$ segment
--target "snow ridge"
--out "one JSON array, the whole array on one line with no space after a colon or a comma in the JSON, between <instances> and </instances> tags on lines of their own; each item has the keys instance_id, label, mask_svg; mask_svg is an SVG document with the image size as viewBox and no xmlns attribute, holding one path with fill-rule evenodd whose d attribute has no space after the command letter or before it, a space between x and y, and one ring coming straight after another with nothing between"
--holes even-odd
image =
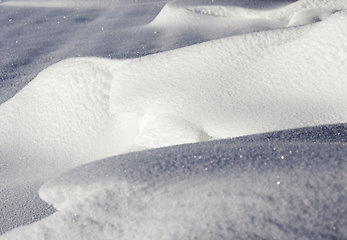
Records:
<instances>
[{"instance_id":1,"label":"snow ridge","mask_svg":"<svg viewBox=\"0 0 347 240\"><path fill-rule=\"evenodd\" d=\"M346 145L341 143L333 144L328 143L312 144L300 142L296 143L287 143L275 140L262 143L243 145L236 141L223 140L199 144L192 144L152 150L115 157L80 166L45 184L40 191L40 196L57 208L58 212L38 223L12 231L1 239L40 239L54 238L63 239L231 239L294 239L300 237L311 239L344 238L347 234L345 227L347 219L341 212L346 203L345 183L346 179Z\"/></svg>"},{"instance_id":2,"label":"snow ridge","mask_svg":"<svg viewBox=\"0 0 347 240\"><path fill-rule=\"evenodd\" d=\"M1 173L3 186L8 192L20 185L31 189L73 167L103 158L139 150L295 128L347 122L347 85L346 80L347 32L345 3L341 1L314 1L304 0L275 9L244 9L224 5L212 7L176 2L167 4L153 21L142 28L154 34L172 34L174 40L182 35L194 38L196 43L219 37L229 37L135 59L117 60L98 58L76 58L64 60L47 68L15 96L0 106L0 156L6 171ZM234 234L235 238L292 239L301 234L310 236L314 239L335 238L344 238L346 221L339 209L345 205L345 144L290 144L247 144L235 147L226 140L136 153L81 166L47 183L40 191L42 198L55 206L59 211L40 223L5 234L1 239L23 238L44 239L48 236L68 239L109 238L135 239L139 238L158 239L165 235L167 239L214 239ZM28 196L21 197L21 201L14 201L14 208L20 208L23 201L31 201ZM253 198L249 199L248 193L243 189L250 189ZM255 214L248 214L252 208L257 210ZM224 13L215 13L219 7ZM237 14L244 14L241 20Z\"/></svg>"}]
</instances>

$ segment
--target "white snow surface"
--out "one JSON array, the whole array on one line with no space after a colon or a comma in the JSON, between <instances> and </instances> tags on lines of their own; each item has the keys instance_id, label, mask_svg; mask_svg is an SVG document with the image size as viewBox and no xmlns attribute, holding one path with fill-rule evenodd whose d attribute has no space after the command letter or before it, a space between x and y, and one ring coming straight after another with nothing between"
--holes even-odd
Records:
<instances>
[{"instance_id":1,"label":"white snow surface","mask_svg":"<svg viewBox=\"0 0 347 240\"><path fill-rule=\"evenodd\" d=\"M9 190L24 186L31 189L75 166L111 156L145 149L303 127L347 122L347 85L345 81L347 74L347 3L343 1L325 1L304 0L289 4L283 3L271 8L250 8L221 1L220 5L197 2L176 1L168 3L151 23L143 26L143 30L157 34L189 35L202 41L223 37L228 37L134 59L115 60L92 57L66 59L47 68L17 94L0 106L0 146L1 162L5 170L0 173L4 189ZM346 229L338 221L317 219L313 213L307 218L310 223L300 232L290 229L291 224L297 222L295 214L304 210L318 195L304 196L310 188L301 184L305 180L294 172L259 171L253 175L250 169L238 172L230 167L236 159L234 155L227 164L232 174L217 164L216 171L208 171L207 162L224 159L220 155L214 156L214 145L200 145L210 154L193 156L207 159L205 163L195 163L187 170L178 170L172 175L158 165L179 161L178 155L183 154L182 159L188 159L196 145L146 152L140 152L82 166L52 180L41 188L40 196L59 211L39 223L16 229L0 237L2 239L34 239L61 238L72 239L139 239L206 239L222 239L228 236L251 239L257 236L268 239L289 239L306 231L317 239L327 234L333 236L347 236ZM314 171L307 173L313 179L330 178L313 184L312 191L326 191L322 195L340 197L342 191L330 192L329 188L339 188L344 179L345 164L343 160L333 171L338 171L339 181L326 175L330 165L319 171L315 164ZM277 179L272 190L265 194L260 186L274 176L284 175L284 180L293 184L284 185ZM328 224L331 229L336 228L338 232L316 230L315 220ZM294 210L293 217L288 209L275 213L293 201ZM247 213L253 206L258 210L253 222ZM248 189L256 200L247 202L244 189ZM265 159L269 151L258 146L259 154ZM6 1L0 5L10 5L21 1ZM123 170L137 168L128 176ZM264 231L264 224L269 223L276 223ZM143 169L152 173L142 177ZM176 156L160 157L170 152ZM321 161L327 156L320 152ZM18 205L27 200L23 196ZM113 4L112 0L99 3ZM97 7L85 2L86 7ZM272 204L277 198L282 203ZM103 168L105 162L111 169ZM336 146L343 151L344 145ZM329 144L320 147L329 149ZM332 199L323 198L326 203ZM27 1L31 5L37 2ZM297 189L305 193L296 193ZM342 217L337 220L347 221Z\"/></svg>"},{"instance_id":2,"label":"white snow surface","mask_svg":"<svg viewBox=\"0 0 347 240\"><path fill-rule=\"evenodd\" d=\"M110 112L115 113L126 111L139 115L140 132L135 141L140 145L152 147L199 141L203 135L217 139L291 128L343 122L347 121L347 116L345 92L347 88L345 77L347 73L346 62L347 46L343 36L347 36L346 11L335 14L325 21L315 25L309 25L299 28L289 28L260 32L212 41L173 51L153 55L131 61L114 74L115 81L111 83L110 98ZM327 34L327 29L332 30L332 34Z\"/></svg>"}]
</instances>

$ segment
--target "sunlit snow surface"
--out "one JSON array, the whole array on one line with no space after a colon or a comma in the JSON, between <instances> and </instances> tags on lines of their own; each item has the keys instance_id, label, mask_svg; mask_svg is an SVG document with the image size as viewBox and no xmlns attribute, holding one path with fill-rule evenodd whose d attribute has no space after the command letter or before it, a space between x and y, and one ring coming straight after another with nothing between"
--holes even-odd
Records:
<instances>
[{"instance_id":1,"label":"sunlit snow surface","mask_svg":"<svg viewBox=\"0 0 347 240\"><path fill-rule=\"evenodd\" d=\"M254 7L246 6L237 1L211 4L207 2L169 2L151 22L140 27L130 29L146 39L155 39L148 53L176 48L182 45L187 47L134 59L121 59L115 60L92 57L66 59L45 69L15 96L0 106L0 139L2 194L4 225L1 229L8 229L29 221L13 220L13 225L6 223L6 213L34 203L33 209L39 209L42 203L20 194L26 192L31 196L43 182L79 164L137 150L295 128L347 122L346 90L347 28L347 3L343 1L307 1L261 5L254 0ZM304 236L308 239L341 239L347 236L345 210L345 145L341 143L315 143L306 139L291 141L271 136L269 141L247 136L234 142L229 140L173 147L125 155L79 167L45 184L39 195L59 211L43 221L5 234L3 239L45 239L50 238L95 239L183 239L291 239ZM82 2L75 1L65 6L58 6L55 1L5 1L4 6L48 7L44 3L50 3L57 7L75 7ZM320 135L317 142L330 136L325 132L339 127L316 128ZM101 6L90 1L82 4L85 8L101 8L111 2L100 2ZM118 1L112 5L131 8L130 4ZM6 205L13 198L13 208ZM335 135L341 137L342 129ZM187 46L202 41L208 42Z\"/></svg>"}]
</instances>

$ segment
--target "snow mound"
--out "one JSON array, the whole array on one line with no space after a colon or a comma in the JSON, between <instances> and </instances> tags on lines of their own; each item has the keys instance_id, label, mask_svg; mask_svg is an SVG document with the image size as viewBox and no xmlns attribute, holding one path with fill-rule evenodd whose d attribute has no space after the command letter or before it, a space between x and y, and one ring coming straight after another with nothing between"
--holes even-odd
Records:
<instances>
[{"instance_id":1,"label":"snow mound","mask_svg":"<svg viewBox=\"0 0 347 240\"><path fill-rule=\"evenodd\" d=\"M26 171L39 171L38 165L55 163L55 170L66 169L81 163L135 150L251 134L300 127L346 122L347 118L346 96L347 86L345 79L347 75L346 60L347 46L344 40L347 36L346 11L339 11L318 24L312 24L297 28L287 28L236 36L131 60L110 60L98 58L79 58L65 60L46 69L13 98L0 106L0 152L15 164L24 164Z\"/></svg>"},{"instance_id":2,"label":"snow mound","mask_svg":"<svg viewBox=\"0 0 347 240\"><path fill-rule=\"evenodd\" d=\"M125 61L110 60L94 58L80 58L65 60L48 68L43 71L19 93L14 97L0 106L1 117L0 122L0 143L2 156L9 156L2 161L13 161L8 163L11 166L16 164L23 167L23 171L18 171L18 168L12 169L14 176L21 175L26 172L30 175L38 174L39 178L45 179L53 173L49 171L41 172L43 166L54 164L54 171L61 171L84 162L98 159L116 154L133 150L128 148L132 144L126 140L132 136L131 122L129 114L118 114L117 119L108 111L109 105L109 92L113 78L112 69L118 69ZM114 128L118 128L116 134Z\"/></svg>"},{"instance_id":3,"label":"snow mound","mask_svg":"<svg viewBox=\"0 0 347 240\"><path fill-rule=\"evenodd\" d=\"M347 235L346 227L347 219L343 213L346 203L347 153L345 144L291 142L271 141L245 145L229 140L223 140L200 144L184 145L141 152L114 157L80 166L45 184L40 190L40 196L53 205L58 211L51 216L30 226L19 228L0 237L0 239L125 239L294 239L300 238L315 239L344 239Z\"/></svg>"},{"instance_id":4,"label":"snow mound","mask_svg":"<svg viewBox=\"0 0 347 240\"><path fill-rule=\"evenodd\" d=\"M296 28L287 28L232 37L200 44L189 47L136 59L122 66L122 70L115 73L114 78L121 81L112 81L110 93L110 109L111 113L127 112L136 114L140 125L139 134L135 141L139 146L156 147L198 141L203 137L212 138L224 138L299 127L347 122L347 101L345 94L347 87L345 80L347 73L345 65L347 50L346 39L347 35L346 12L341 10L320 23Z\"/></svg>"},{"instance_id":5,"label":"snow mound","mask_svg":"<svg viewBox=\"0 0 347 240\"><path fill-rule=\"evenodd\" d=\"M287 23L282 21L267 19L257 19L243 18L239 19L227 18L220 18L205 14L201 14L190 8L183 7L175 2L167 3L158 15L148 26L150 28L159 29L158 31L166 30L175 31L180 35L189 33L190 34L198 34L210 39L248 33L258 31L285 27Z\"/></svg>"},{"instance_id":6,"label":"snow mound","mask_svg":"<svg viewBox=\"0 0 347 240\"><path fill-rule=\"evenodd\" d=\"M252 1L241 4L237 1L232 1L226 4L224 1L213 4L205 5L203 3L194 1L190 2L180 1L174 1L167 4L149 26L157 28L164 28L177 29L177 31L184 32L209 33L210 37L216 34L222 34L220 29L224 29L225 36L241 34L284 27L308 24L323 20L335 12L339 10L347 9L347 3L344 1L333 2L327 1L301 0L291 4L281 4L280 7L253 7L260 3L252 2Z\"/></svg>"}]
</instances>

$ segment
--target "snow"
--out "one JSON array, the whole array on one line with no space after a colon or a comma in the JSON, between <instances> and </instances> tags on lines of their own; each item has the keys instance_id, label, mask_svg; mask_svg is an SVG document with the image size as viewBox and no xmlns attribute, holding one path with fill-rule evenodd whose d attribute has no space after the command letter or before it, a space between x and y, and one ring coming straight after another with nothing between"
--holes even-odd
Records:
<instances>
[{"instance_id":1,"label":"snow","mask_svg":"<svg viewBox=\"0 0 347 240\"><path fill-rule=\"evenodd\" d=\"M346 238L344 210L345 186L345 139L341 137L340 125L327 125L346 122L346 66L347 46L344 40L347 36L347 4L343 1L302 0L291 4L283 1L272 3L221 1L212 4L207 1L177 1L166 4L149 1L144 3L119 1L5 1L0 8L16 11L14 7L45 7L64 8L50 13L48 24L66 14L68 22L63 23L69 35L58 41L59 46L34 56L38 61L13 67L20 72L7 85L25 84L14 82L22 76L39 74L13 97L0 105L1 211L0 233L42 219L38 222L6 233L0 239L45 239L49 238L84 239L120 239L239 238L293 239L302 236L311 239ZM287 134L297 131L305 137L299 141L288 137L275 137L278 131L303 127L314 127L283 132ZM87 24L75 33L78 23L71 20L78 6ZM27 30L19 39L31 46L36 42ZM246 136L235 140L219 140L196 144L178 145L239 136ZM329 133L338 128L337 141L320 142L331 137ZM24 46L13 51L21 62ZM313 141L308 140L310 128L319 136ZM262 135L250 135L277 130L267 139ZM55 209L38 199L37 191L44 181L39 196ZM115 59L100 58L94 56L110 57L113 50ZM61 27L53 27L49 31L63 31ZM159 149L136 152L150 147ZM10 31L17 28L8 24ZM18 18L13 21L23 24Z\"/></svg>"},{"instance_id":2,"label":"snow","mask_svg":"<svg viewBox=\"0 0 347 240\"><path fill-rule=\"evenodd\" d=\"M52 204L58 211L51 216L30 226L17 229L4 235L4 239L179 239L298 239L342 239L347 235L344 210L346 202L346 143L311 143L297 139L288 143L285 138L267 138L263 135L254 137L257 141L252 143L252 137L235 140L224 140L198 144L181 145L118 156L80 166L43 185L40 191L41 198ZM241 143L243 139L250 142L246 145Z\"/></svg>"},{"instance_id":3,"label":"snow","mask_svg":"<svg viewBox=\"0 0 347 240\"><path fill-rule=\"evenodd\" d=\"M346 13L341 11L320 24L304 27L300 29L291 28L260 32L212 41L168 52L148 56L131 61L114 74L116 80L112 82L110 93L110 111L116 114L125 111L139 114L140 133L136 140L139 145L153 147L198 141L203 133L215 139L300 127L345 122L347 118L345 92L347 88L344 79L347 73L345 61L346 45L341 36L346 36L347 30L345 23ZM334 29L332 34L326 35L326 29ZM308 43L313 41L314 45L307 47Z\"/></svg>"},{"instance_id":4,"label":"snow","mask_svg":"<svg viewBox=\"0 0 347 240\"><path fill-rule=\"evenodd\" d=\"M208 14L202 14L193 8L183 7L175 2L171 2L166 5L158 15L149 25L149 27L163 29L170 29L171 32L177 31L180 35L185 32L192 32L203 36L208 39L216 36L221 37L229 36L263 30L285 27L287 22L270 19L235 18L219 17L212 16Z\"/></svg>"},{"instance_id":5,"label":"snow","mask_svg":"<svg viewBox=\"0 0 347 240\"><path fill-rule=\"evenodd\" d=\"M133 5L141 3L143 4L154 3L159 3L166 2L168 1L152 0L135 0L131 1L127 0L101 0L97 1L89 0L84 0L86 1L80 0L69 1L59 0L39 0L35 1L27 0L22 1L18 0L11 1L6 1L1 5L8 7L19 7L42 8L79 8L86 9L90 8L95 9L101 8L99 9L112 8L122 6Z\"/></svg>"},{"instance_id":6,"label":"snow","mask_svg":"<svg viewBox=\"0 0 347 240\"><path fill-rule=\"evenodd\" d=\"M290 20L288 24L288 26L294 26L303 25L311 23L313 23L324 20L325 19L334 13L334 9L316 8L314 9L310 9L304 10L294 13L293 17Z\"/></svg>"}]
</instances>

